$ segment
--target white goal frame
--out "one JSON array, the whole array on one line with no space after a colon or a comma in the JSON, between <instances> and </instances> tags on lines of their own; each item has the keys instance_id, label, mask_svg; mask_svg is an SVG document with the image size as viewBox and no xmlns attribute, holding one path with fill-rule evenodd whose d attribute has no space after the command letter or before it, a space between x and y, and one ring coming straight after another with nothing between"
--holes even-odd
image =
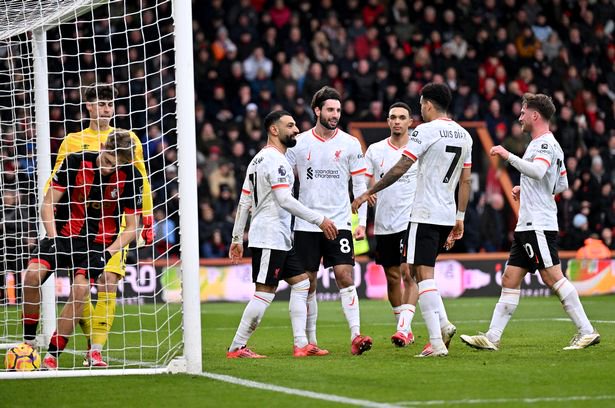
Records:
<instances>
[{"instance_id":1,"label":"white goal frame","mask_svg":"<svg viewBox=\"0 0 615 408\"><path fill-rule=\"evenodd\" d=\"M171 0L175 40L175 61L178 175L179 195L180 230L182 298L183 355L172 360L166 367L148 368L131 368L18 372L0 372L0 379L17 379L125 375L142 375L167 373L201 374L202 368L201 322L199 268L197 192L196 181L196 143L194 113L194 82L192 40L192 6L190 0ZM48 77L46 43L46 31L61 22L108 3L108 0L77 0L41 19L34 26L26 20L14 22L14 26L5 28L0 34L0 40L28 32L32 32L36 132L37 154L37 187L38 203L42 202L44 186L51 173L50 158L51 153L49 123ZM47 344L55 328L56 316L55 291L55 280L53 275L42 288L41 322L42 330L37 340L37 344ZM40 19L40 11L23 9L24 13Z\"/></svg>"}]
</instances>

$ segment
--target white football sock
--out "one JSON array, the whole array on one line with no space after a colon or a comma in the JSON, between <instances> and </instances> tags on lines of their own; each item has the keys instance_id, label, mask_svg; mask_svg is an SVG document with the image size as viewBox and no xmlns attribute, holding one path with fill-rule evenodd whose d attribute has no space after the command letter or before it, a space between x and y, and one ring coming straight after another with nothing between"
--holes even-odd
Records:
<instances>
[{"instance_id":1,"label":"white football sock","mask_svg":"<svg viewBox=\"0 0 615 408\"><path fill-rule=\"evenodd\" d=\"M411 331L411 325L413 318L415 314L415 305L405 304L399 307L403 308L402 309L399 315L399 319L397 327L397 331L403 333L407 336Z\"/></svg>"},{"instance_id":2,"label":"white football sock","mask_svg":"<svg viewBox=\"0 0 615 408\"><path fill-rule=\"evenodd\" d=\"M587 317L579 298L577 290L571 282L566 278L563 278L554 284L553 289L559 297L564 309L578 329L581 334L589 334L593 333L594 329Z\"/></svg>"},{"instance_id":3,"label":"white football sock","mask_svg":"<svg viewBox=\"0 0 615 408\"><path fill-rule=\"evenodd\" d=\"M249 339L260 323L267 309L274 298L276 294L258 291L254 293L253 297L246 306L240 323L229 350L231 352L246 346Z\"/></svg>"},{"instance_id":4,"label":"white football sock","mask_svg":"<svg viewBox=\"0 0 615 408\"><path fill-rule=\"evenodd\" d=\"M450 323L448 319L447 313L444 305L442 297L439 295L438 297L439 301L438 314L440 327L443 328L449 324Z\"/></svg>"},{"instance_id":5,"label":"white football sock","mask_svg":"<svg viewBox=\"0 0 615 408\"><path fill-rule=\"evenodd\" d=\"M294 338L294 345L300 348L304 347L308 344L308 340L306 334L307 308L307 301L310 284L309 280L307 279L292 285L291 284L291 289L289 305L289 309Z\"/></svg>"},{"instance_id":6,"label":"white football sock","mask_svg":"<svg viewBox=\"0 0 615 408\"><path fill-rule=\"evenodd\" d=\"M419 295L419 303L422 315L427 327L431 344L434 349L445 347L442 338L439 315L439 311L441 302L440 295L436 287L435 280L433 279L422 280L418 285Z\"/></svg>"},{"instance_id":7,"label":"white football sock","mask_svg":"<svg viewBox=\"0 0 615 408\"><path fill-rule=\"evenodd\" d=\"M351 341L358 335L360 334L360 318L359 301L355 286L354 285L346 288L340 289L340 301L351 332Z\"/></svg>"},{"instance_id":8,"label":"white football sock","mask_svg":"<svg viewBox=\"0 0 615 408\"><path fill-rule=\"evenodd\" d=\"M317 301L316 292L308 293L307 302L307 310L306 333L308 338L308 342L311 344L317 345L316 330L316 325L318 313L318 305Z\"/></svg>"},{"instance_id":9,"label":"white football sock","mask_svg":"<svg viewBox=\"0 0 615 408\"><path fill-rule=\"evenodd\" d=\"M405 305L399 305L401 306L392 307L392 309L396 322L397 323L398 323L400 318L400 314L403 309Z\"/></svg>"},{"instance_id":10,"label":"white football sock","mask_svg":"<svg viewBox=\"0 0 615 408\"><path fill-rule=\"evenodd\" d=\"M501 295L498 302L495 307L489 329L486 335L489 340L493 342L499 342L503 333L503 332L516 309L519 303L520 295L520 289L516 289L502 288Z\"/></svg>"}]
</instances>

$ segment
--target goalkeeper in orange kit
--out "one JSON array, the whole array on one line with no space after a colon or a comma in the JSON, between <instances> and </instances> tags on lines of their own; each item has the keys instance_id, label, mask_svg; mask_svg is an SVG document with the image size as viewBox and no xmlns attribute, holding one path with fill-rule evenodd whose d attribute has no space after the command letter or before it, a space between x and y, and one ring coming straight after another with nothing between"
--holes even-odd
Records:
<instances>
[{"instance_id":1,"label":"goalkeeper in orange kit","mask_svg":"<svg viewBox=\"0 0 615 408\"><path fill-rule=\"evenodd\" d=\"M120 279L125 276L126 267L125 262L128 246L110 258L98 280L99 288L98 299L94 308L88 296L80 324L88 342L88 351L84 360L84 366L106 367L107 363L103 360L101 352L113 323L115 316L117 286ZM82 131L68 134L59 148L52 176L57 172L65 158L69 154L84 151L99 151L109 135L114 129L110 124L115 112L114 100L117 95L117 90L112 84L91 84L84 92L85 105L89 115L89 126ZM143 227L141 235L146 245L151 245L154 241L151 186L149 182L143 156L143 148L139 139L134 133L129 133L135 144L135 158L134 165L141 174L143 179L143 195L142 218ZM50 185L48 181L46 188Z\"/></svg>"}]
</instances>

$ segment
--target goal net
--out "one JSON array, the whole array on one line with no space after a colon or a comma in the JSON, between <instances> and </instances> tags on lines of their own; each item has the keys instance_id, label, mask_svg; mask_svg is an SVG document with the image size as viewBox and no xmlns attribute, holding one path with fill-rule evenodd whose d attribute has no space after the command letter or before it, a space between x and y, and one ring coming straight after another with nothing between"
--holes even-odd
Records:
<instances>
[{"instance_id":1,"label":"goal net","mask_svg":"<svg viewBox=\"0 0 615 408\"><path fill-rule=\"evenodd\" d=\"M57 160L66 153L98 150L112 128L123 128L133 132L142 146L142 160L147 176L143 177L143 216L152 215L156 234L153 244L146 244L138 228L139 240L127 249L124 263L125 275L118 283L114 308L109 305L113 296L99 293L101 286L90 280L91 312L82 315L82 322L92 315L91 325L77 325L58 361L59 371L15 373L0 367L0 378L157 373L162 372L201 372L201 356L197 218L196 205L191 16L190 0L0 0L0 362L8 349L24 340L24 272L30 258L39 254L37 246L45 231L41 223L40 210L46 184ZM60 311L69 298L74 270L58 268L41 288L40 317L35 344L43 357L60 317ZM110 108L85 99L93 84L111 84L118 91ZM102 347L102 358L109 366L105 369L84 366L84 356L88 347L88 338ZM103 230L111 225L101 209L99 224ZM107 337L96 325L110 327ZM148 184L151 190L151 201L148 207ZM86 218L95 214L88 206ZM80 216L68 210L69 218Z\"/></svg>"}]
</instances>

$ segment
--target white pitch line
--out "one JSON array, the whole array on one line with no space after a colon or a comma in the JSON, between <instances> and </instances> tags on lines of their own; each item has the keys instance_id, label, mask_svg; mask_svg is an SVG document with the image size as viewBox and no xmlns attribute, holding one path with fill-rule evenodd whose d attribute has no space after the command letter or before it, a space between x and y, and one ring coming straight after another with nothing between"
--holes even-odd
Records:
<instances>
[{"instance_id":1,"label":"white pitch line","mask_svg":"<svg viewBox=\"0 0 615 408\"><path fill-rule=\"evenodd\" d=\"M403 401L395 403L398 406L414 406L437 405L448 405L452 404L461 405L497 404L514 403L535 404L533 403L552 402L587 401L608 400L615 400L615 395L600 395L596 396L580 396L558 397L547 397L525 398L507 398L485 399L471 399L449 400L438 400L416 401Z\"/></svg>"},{"instance_id":2,"label":"white pitch line","mask_svg":"<svg viewBox=\"0 0 615 408\"><path fill-rule=\"evenodd\" d=\"M298 396L319 400L357 406L377 408L400 408L400 405L376 402L367 400L357 399L334 395L285 387L271 384L253 381L231 376L207 372L202 372L200 376L224 382L238 385L246 387Z\"/></svg>"}]
</instances>

